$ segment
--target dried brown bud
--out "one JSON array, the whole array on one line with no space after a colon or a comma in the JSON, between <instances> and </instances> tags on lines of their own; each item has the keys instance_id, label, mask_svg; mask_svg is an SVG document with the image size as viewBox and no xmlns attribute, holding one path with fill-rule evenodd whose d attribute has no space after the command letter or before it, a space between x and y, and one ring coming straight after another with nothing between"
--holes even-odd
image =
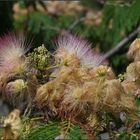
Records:
<instances>
[{"instance_id":1,"label":"dried brown bud","mask_svg":"<svg viewBox=\"0 0 140 140\"><path fill-rule=\"evenodd\" d=\"M140 89L137 89L136 93L135 91L135 96L136 98L140 98Z\"/></svg>"},{"instance_id":2,"label":"dried brown bud","mask_svg":"<svg viewBox=\"0 0 140 140\"><path fill-rule=\"evenodd\" d=\"M138 87L137 86L135 83L136 82L124 80L122 83L122 85L124 89L125 93L134 95Z\"/></svg>"},{"instance_id":3,"label":"dried brown bud","mask_svg":"<svg viewBox=\"0 0 140 140\"><path fill-rule=\"evenodd\" d=\"M107 84L106 87L106 94L104 95L103 102L106 106L107 104L107 108L109 108L114 111L117 111L118 106L118 102L121 98L121 94L125 93L124 92L123 88L119 80L109 80L105 83Z\"/></svg>"},{"instance_id":4,"label":"dried brown bud","mask_svg":"<svg viewBox=\"0 0 140 140\"><path fill-rule=\"evenodd\" d=\"M133 63L132 63L127 67L126 72L126 80L131 81L138 83L140 83L140 62L138 61Z\"/></svg>"},{"instance_id":5,"label":"dried brown bud","mask_svg":"<svg viewBox=\"0 0 140 140\"><path fill-rule=\"evenodd\" d=\"M36 104L40 107L44 106L42 105L47 105L48 103L48 99L49 101L50 93L51 95L54 87L54 83L51 81L41 86L37 89L37 92L34 100L36 100L34 101L38 103Z\"/></svg>"},{"instance_id":6,"label":"dried brown bud","mask_svg":"<svg viewBox=\"0 0 140 140\"><path fill-rule=\"evenodd\" d=\"M104 78L110 80L115 78L115 76L111 68L106 66L105 66L102 65L98 67L93 69L90 71L90 75L93 77Z\"/></svg>"},{"instance_id":7,"label":"dried brown bud","mask_svg":"<svg viewBox=\"0 0 140 140\"><path fill-rule=\"evenodd\" d=\"M128 53L128 56L134 58L134 61L139 61L140 59L140 39L138 38L139 39L135 39L130 46Z\"/></svg>"},{"instance_id":8,"label":"dried brown bud","mask_svg":"<svg viewBox=\"0 0 140 140\"><path fill-rule=\"evenodd\" d=\"M133 111L134 113L137 109L135 103L135 98L132 96L127 96L124 94L121 95L121 100L118 100L122 110L125 111L126 111L131 114L133 114Z\"/></svg>"},{"instance_id":9,"label":"dried brown bud","mask_svg":"<svg viewBox=\"0 0 140 140\"><path fill-rule=\"evenodd\" d=\"M4 121L4 129L3 140L8 140L12 139L13 140L17 140L20 135L21 127L21 126L20 111L17 109L16 109L10 113L6 118Z\"/></svg>"}]
</instances>

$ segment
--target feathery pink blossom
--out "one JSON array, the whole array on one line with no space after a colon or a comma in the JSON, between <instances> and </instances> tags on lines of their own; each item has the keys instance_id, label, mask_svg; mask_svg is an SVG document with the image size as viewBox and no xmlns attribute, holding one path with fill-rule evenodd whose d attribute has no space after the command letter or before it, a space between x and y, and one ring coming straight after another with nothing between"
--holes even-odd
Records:
<instances>
[{"instance_id":1,"label":"feathery pink blossom","mask_svg":"<svg viewBox=\"0 0 140 140\"><path fill-rule=\"evenodd\" d=\"M82 39L72 35L68 34L69 35L60 36L58 39L57 44L58 48L56 52L58 58L61 59L65 59L65 56L67 52L67 55L72 55L72 54L76 55L80 62L81 66L91 67L91 68L99 66L101 63L100 64L102 57L102 55L101 55L96 52L91 48L91 44L90 44L86 41Z\"/></svg>"},{"instance_id":2,"label":"feathery pink blossom","mask_svg":"<svg viewBox=\"0 0 140 140\"><path fill-rule=\"evenodd\" d=\"M9 34L4 36L0 38L0 75L5 74L10 74L16 72L23 66L24 60L24 54L25 54L27 50L24 48L29 46L28 45L23 36L17 37L13 33L9 33Z\"/></svg>"}]
</instances>

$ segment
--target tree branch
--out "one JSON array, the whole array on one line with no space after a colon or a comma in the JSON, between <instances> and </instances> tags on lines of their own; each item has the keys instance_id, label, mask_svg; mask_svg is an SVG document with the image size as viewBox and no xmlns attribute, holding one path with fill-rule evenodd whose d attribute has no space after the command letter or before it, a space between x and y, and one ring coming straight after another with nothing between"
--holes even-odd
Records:
<instances>
[{"instance_id":1,"label":"tree branch","mask_svg":"<svg viewBox=\"0 0 140 140\"><path fill-rule=\"evenodd\" d=\"M105 54L104 54L102 59L100 63L101 63L108 58L118 51L118 50L128 43L130 40L134 39L136 35L140 32L140 26L137 26L139 27L135 29L137 30L135 30L131 33L125 38L116 45L117 46L113 48Z\"/></svg>"},{"instance_id":2,"label":"tree branch","mask_svg":"<svg viewBox=\"0 0 140 140\"><path fill-rule=\"evenodd\" d=\"M69 32L77 25L85 19L85 17L81 17L81 18L74 21L68 29L68 33Z\"/></svg>"}]
</instances>

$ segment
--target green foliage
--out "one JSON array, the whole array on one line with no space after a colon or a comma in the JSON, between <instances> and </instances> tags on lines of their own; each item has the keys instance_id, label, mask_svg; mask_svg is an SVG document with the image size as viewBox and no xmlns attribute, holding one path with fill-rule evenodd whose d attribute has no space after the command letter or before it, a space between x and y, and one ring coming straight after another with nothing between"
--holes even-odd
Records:
<instances>
[{"instance_id":1,"label":"green foliage","mask_svg":"<svg viewBox=\"0 0 140 140\"><path fill-rule=\"evenodd\" d=\"M99 26L99 30L98 39L101 44L101 46L100 47L103 52L106 52L117 45L120 41L126 37L137 27L140 20L139 8L140 2L139 0L134 0L132 4L128 5L120 5L106 4L103 10L103 18L100 28ZM124 70L128 64L129 62L125 55L124 54L127 50L129 45L122 47L121 50L115 56L113 55L110 59L112 66L117 73L124 72Z\"/></svg>"},{"instance_id":2,"label":"green foliage","mask_svg":"<svg viewBox=\"0 0 140 140\"><path fill-rule=\"evenodd\" d=\"M139 140L140 138L140 137L139 137L135 134L133 132L129 133L124 132L124 133L119 134L119 139L122 140Z\"/></svg>"},{"instance_id":3,"label":"green foliage","mask_svg":"<svg viewBox=\"0 0 140 140\"><path fill-rule=\"evenodd\" d=\"M25 138L25 139L32 140L44 140L53 139L59 135L60 133L60 129L58 125L60 123L54 122L49 122L49 123L45 125L46 124L43 124L40 126L36 128L33 128L30 132Z\"/></svg>"},{"instance_id":4,"label":"green foliage","mask_svg":"<svg viewBox=\"0 0 140 140\"><path fill-rule=\"evenodd\" d=\"M138 99L140 98L136 99L136 105L139 106L140 106L140 99Z\"/></svg>"},{"instance_id":5,"label":"green foliage","mask_svg":"<svg viewBox=\"0 0 140 140\"><path fill-rule=\"evenodd\" d=\"M128 6L128 5L119 6L121 5L114 5L106 4L106 5L103 12L104 12L104 16L102 24L102 32L104 32L107 39L109 39L109 37L112 37L112 47L118 43L118 41L128 34L130 32L136 27L140 20L139 8L140 2L139 0L137 0L132 4ZM112 27L111 29L105 29L108 25L110 21L111 19L112 21ZM106 30L109 30L110 32L111 33L106 32Z\"/></svg>"},{"instance_id":6,"label":"green foliage","mask_svg":"<svg viewBox=\"0 0 140 140\"><path fill-rule=\"evenodd\" d=\"M66 139L74 139L75 140L88 139L88 138L85 132L81 129L79 125L75 125L70 122L64 121L62 122L61 123L61 127L65 136Z\"/></svg>"},{"instance_id":7,"label":"green foliage","mask_svg":"<svg viewBox=\"0 0 140 140\"><path fill-rule=\"evenodd\" d=\"M2 136L3 130L1 128L0 131L0 139Z\"/></svg>"},{"instance_id":8,"label":"green foliage","mask_svg":"<svg viewBox=\"0 0 140 140\"><path fill-rule=\"evenodd\" d=\"M74 127L70 128L70 131L67 136L69 139L79 140L84 139L88 139L88 138L84 131L78 126L72 126Z\"/></svg>"},{"instance_id":9,"label":"green foliage","mask_svg":"<svg viewBox=\"0 0 140 140\"><path fill-rule=\"evenodd\" d=\"M64 136L65 137L69 139L79 140L83 139L87 139L87 137L84 131L77 125L72 125L74 124L68 125L68 122L50 122L47 124L43 124L36 127L30 130L30 132L25 136L23 136L19 139L21 140L25 139L32 140L43 140L54 139L62 134L62 132L63 132ZM65 127L64 125L65 123ZM61 131L63 130L65 131Z\"/></svg>"},{"instance_id":10,"label":"green foliage","mask_svg":"<svg viewBox=\"0 0 140 140\"><path fill-rule=\"evenodd\" d=\"M114 72L116 72L118 74L122 72L123 70L124 72L124 68L125 70L128 65L129 65L130 61L130 59L129 61L126 55L127 54L115 54L117 55L113 55L110 59L111 63L112 61L112 65ZM118 68L119 66L119 70Z\"/></svg>"}]
</instances>

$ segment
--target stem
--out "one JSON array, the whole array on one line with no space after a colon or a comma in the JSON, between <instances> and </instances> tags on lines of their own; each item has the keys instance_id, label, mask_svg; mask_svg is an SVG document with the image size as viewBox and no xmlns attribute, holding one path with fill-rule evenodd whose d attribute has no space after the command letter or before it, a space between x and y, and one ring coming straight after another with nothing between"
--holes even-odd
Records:
<instances>
[{"instance_id":1,"label":"stem","mask_svg":"<svg viewBox=\"0 0 140 140\"><path fill-rule=\"evenodd\" d=\"M68 33L70 31L81 22L86 18L82 17L81 18L74 21L68 29Z\"/></svg>"},{"instance_id":2,"label":"stem","mask_svg":"<svg viewBox=\"0 0 140 140\"><path fill-rule=\"evenodd\" d=\"M100 62L100 64L105 60L111 56L115 53L121 48L125 45L131 40L135 38L135 37L140 31L140 26L138 26L138 28L128 35L128 36L118 43L119 44L115 46L117 47L114 47L104 55L103 56L103 57Z\"/></svg>"},{"instance_id":3,"label":"stem","mask_svg":"<svg viewBox=\"0 0 140 140\"><path fill-rule=\"evenodd\" d=\"M32 118L31 121L34 121L44 119L44 117L34 117L36 118Z\"/></svg>"},{"instance_id":4,"label":"stem","mask_svg":"<svg viewBox=\"0 0 140 140\"><path fill-rule=\"evenodd\" d=\"M61 30L61 29L57 27L51 26L48 25L48 28L57 32L60 32Z\"/></svg>"},{"instance_id":5,"label":"stem","mask_svg":"<svg viewBox=\"0 0 140 140\"><path fill-rule=\"evenodd\" d=\"M69 120L67 128L64 134L64 138L65 137L69 130L71 125L71 122Z\"/></svg>"},{"instance_id":6,"label":"stem","mask_svg":"<svg viewBox=\"0 0 140 140\"><path fill-rule=\"evenodd\" d=\"M61 64L57 65L56 65L48 67L45 69L48 70L53 68L57 68L63 65Z\"/></svg>"},{"instance_id":7,"label":"stem","mask_svg":"<svg viewBox=\"0 0 140 140\"><path fill-rule=\"evenodd\" d=\"M25 118L25 116L29 116L31 112L31 103L29 103L26 108L23 115Z\"/></svg>"}]
</instances>

